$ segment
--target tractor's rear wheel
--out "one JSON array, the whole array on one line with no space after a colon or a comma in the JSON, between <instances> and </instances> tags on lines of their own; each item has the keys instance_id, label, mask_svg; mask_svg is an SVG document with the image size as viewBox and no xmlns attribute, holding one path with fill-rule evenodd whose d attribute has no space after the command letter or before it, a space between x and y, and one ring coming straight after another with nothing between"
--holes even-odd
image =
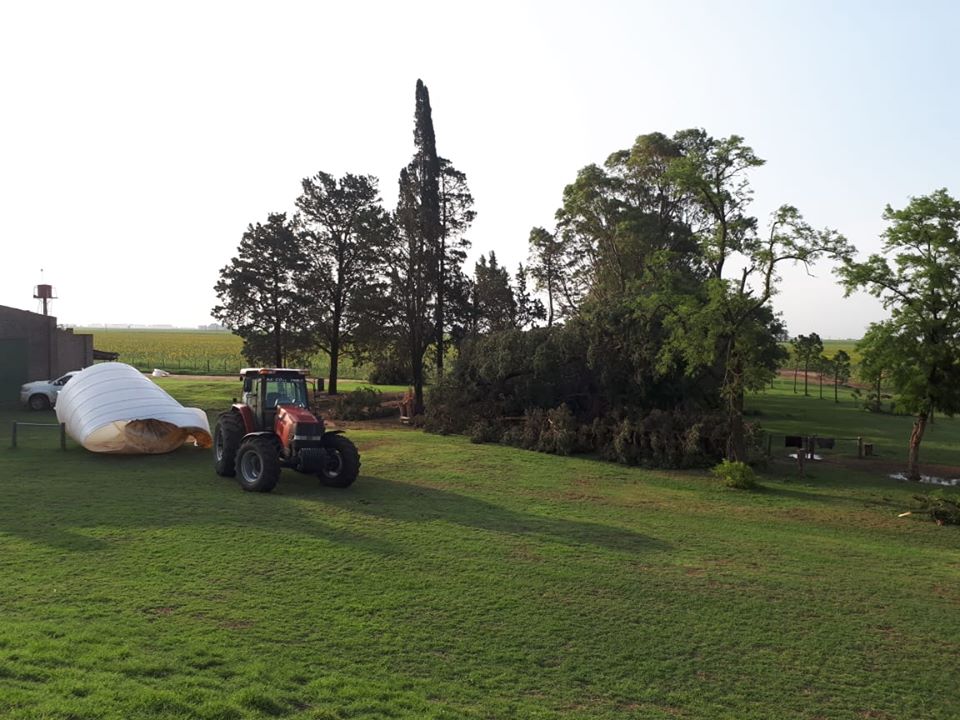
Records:
<instances>
[{"instance_id":1,"label":"tractor's rear wheel","mask_svg":"<svg viewBox=\"0 0 960 720\"><path fill-rule=\"evenodd\" d=\"M256 492L269 492L273 490L279 478L281 468L277 452L277 445L273 438L261 436L248 439L241 444L236 457L237 478L241 486L245 491Z\"/></svg>"},{"instance_id":2,"label":"tractor's rear wheel","mask_svg":"<svg viewBox=\"0 0 960 720\"><path fill-rule=\"evenodd\" d=\"M235 462L244 432L243 420L233 411L220 414L215 428L213 442L215 469L218 475L225 477L234 477L236 473Z\"/></svg>"},{"instance_id":3,"label":"tractor's rear wheel","mask_svg":"<svg viewBox=\"0 0 960 720\"><path fill-rule=\"evenodd\" d=\"M324 435L323 440L323 445L326 451L326 465L319 475L322 484L330 487L343 488L350 486L357 478L360 466L360 457L357 449L352 441L341 435Z\"/></svg>"}]
</instances>

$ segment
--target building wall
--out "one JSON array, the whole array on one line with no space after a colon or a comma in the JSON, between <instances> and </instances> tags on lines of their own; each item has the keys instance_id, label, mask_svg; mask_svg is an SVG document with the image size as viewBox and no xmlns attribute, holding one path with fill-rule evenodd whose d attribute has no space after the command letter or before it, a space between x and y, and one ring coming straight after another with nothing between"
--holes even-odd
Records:
<instances>
[{"instance_id":1,"label":"building wall","mask_svg":"<svg viewBox=\"0 0 960 720\"><path fill-rule=\"evenodd\" d=\"M0 305L0 341L4 341L6 352L0 354L0 401L15 399L10 397L11 389L18 390L20 384L31 380L52 379L65 372L82 368L93 364L92 335L77 335L69 330L61 330L56 327L56 318ZM25 345L26 351L26 363L21 362L23 353L19 350Z\"/></svg>"},{"instance_id":2,"label":"building wall","mask_svg":"<svg viewBox=\"0 0 960 720\"><path fill-rule=\"evenodd\" d=\"M89 334L74 334L72 330L56 330L57 351L56 352L58 369L54 376L73 370L84 368L93 364L93 336Z\"/></svg>"}]
</instances>

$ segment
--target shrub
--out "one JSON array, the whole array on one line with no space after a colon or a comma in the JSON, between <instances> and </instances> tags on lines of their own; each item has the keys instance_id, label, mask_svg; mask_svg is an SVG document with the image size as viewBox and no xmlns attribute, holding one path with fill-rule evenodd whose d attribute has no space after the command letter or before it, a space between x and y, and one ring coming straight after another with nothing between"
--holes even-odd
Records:
<instances>
[{"instance_id":1,"label":"shrub","mask_svg":"<svg viewBox=\"0 0 960 720\"><path fill-rule=\"evenodd\" d=\"M490 443L496 443L500 441L502 434L498 427L492 422L488 420L479 420L472 425L468 433L470 441L475 444Z\"/></svg>"},{"instance_id":2,"label":"shrub","mask_svg":"<svg viewBox=\"0 0 960 720\"><path fill-rule=\"evenodd\" d=\"M461 401L461 391L445 380L432 387L428 391L425 403L425 412L422 418L422 425L427 432L444 435L453 434L466 434L468 430L480 417L473 406Z\"/></svg>"},{"instance_id":3,"label":"shrub","mask_svg":"<svg viewBox=\"0 0 960 720\"><path fill-rule=\"evenodd\" d=\"M383 385L405 385L412 383L412 373L409 367L409 363L391 355L387 355L376 359L368 378L372 384Z\"/></svg>"},{"instance_id":4,"label":"shrub","mask_svg":"<svg viewBox=\"0 0 960 720\"><path fill-rule=\"evenodd\" d=\"M503 432L500 442L503 444L518 447L522 447L524 435L524 428L520 425L510 425Z\"/></svg>"},{"instance_id":5,"label":"shrub","mask_svg":"<svg viewBox=\"0 0 960 720\"><path fill-rule=\"evenodd\" d=\"M337 419L350 420L363 420L382 416L390 411L381 407L381 392L373 388L367 387L356 388L351 392L337 397L334 403L331 414Z\"/></svg>"},{"instance_id":6,"label":"shrub","mask_svg":"<svg viewBox=\"0 0 960 720\"><path fill-rule=\"evenodd\" d=\"M520 447L533 450L538 448L540 436L545 420L545 412L537 407L524 413L525 418L520 439Z\"/></svg>"},{"instance_id":7,"label":"shrub","mask_svg":"<svg viewBox=\"0 0 960 720\"><path fill-rule=\"evenodd\" d=\"M577 450L577 423L569 408L565 404L549 411L543 416L536 449L542 452L560 455L569 455Z\"/></svg>"},{"instance_id":8,"label":"shrub","mask_svg":"<svg viewBox=\"0 0 960 720\"><path fill-rule=\"evenodd\" d=\"M741 489L753 489L757 487L757 480L756 475L752 468L745 463L737 461L731 461L724 459L721 463L713 467L711 471L714 476L721 480L726 487Z\"/></svg>"}]
</instances>

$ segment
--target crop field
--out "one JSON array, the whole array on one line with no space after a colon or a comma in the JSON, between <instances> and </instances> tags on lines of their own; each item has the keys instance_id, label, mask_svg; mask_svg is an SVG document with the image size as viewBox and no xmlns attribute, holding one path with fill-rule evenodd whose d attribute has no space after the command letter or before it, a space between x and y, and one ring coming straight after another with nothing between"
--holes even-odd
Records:
<instances>
[{"instance_id":1,"label":"crop field","mask_svg":"<svg viewBox=\"0 0 960 720\"><path fill-rule=\"evenodd\" d=\"M350 432L362 452L361 478L348 490L323 489L314 479L286 470L274 494L248 494L213 473L210 452L187 447L167 456L134 457L95 456L70 443L66 452L57 449L55 435L36 428L24 435L19 450L0 449L0 717L6 719L427 718L950 719L960 717L960 698L954 690L960 646L960 534L915 516L898 518L920 487L890 480L867 462L859 470L826 463L802 481L776 461L756 493L723 489L704 471L672 472L630 468L579 457L564 458L380 426ZM778 392L750 401L770 423L830 420L832 403ZM213 392L180 379L164 385L183 401ZM0 409L0 428L16 417L52 421L53 414Z\"/></svg>"},{"instance_id":2,"label":"crop field","mask_svg":"<svg viewBox=\"0 0 960 720\"><path fill-rule=\"evenodd\" d=\"M834 356L839 350L843 350L849 355L854 366L860 361L860 354L855 345L860 341L855 339L826 339L822 341L823 345L823 355L829 358ZM791 368L794 368L793 352L792 345L788 342L781 344L791 355L791 359L786 365Z\"/></svg>"},{"instance_id":3,"label":"crop field","mask_svg":"<svg viewBox=\"0 0 960 720\"><path fill-rule=\"evenodd\" d=\"M93 334L95 349L120 353L120 361L143 370L162 369L172 372L196 374L234 374L248 364L241 355L242 339L227 331L77 328L76 332ZM340 362L340 377L362 379L367 377L368 369L354 366L347 357ZM324 354L318 354L311 363L311 370L321 376L326 377L329 372L329 360Z\"/></svg>"}]
</instances>

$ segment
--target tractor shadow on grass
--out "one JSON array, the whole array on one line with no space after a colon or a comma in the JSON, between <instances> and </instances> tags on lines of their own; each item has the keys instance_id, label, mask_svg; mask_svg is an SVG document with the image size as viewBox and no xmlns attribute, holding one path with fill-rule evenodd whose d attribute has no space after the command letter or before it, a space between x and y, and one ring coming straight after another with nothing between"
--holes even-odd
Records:
<instances>
[{"instance_id":1,"label":"tractor shadow on grass","mask_svg":"<svg viewBox=\"0 0 960 720\"><path fill-rule=\"evenodd\" d=\"M308 490L306 478L293 481L304 485L289 489L304 498L311 497L345 510L388 520L415 523L446 522L477 530L518 536L575 547L595 546L609 550L632 553L662 552L671 549L671 545L661 540L619 527L556 516L519 511L484 500L446 490L363 475L348 491Z\"/></svg>"},{"instance_id":2,"label":"tractor shadow on grass","mask_svg":"<svg viewBox=\"0 0 960 720\"><path fill-rule=\"evenodd\" d=\"M233 480L215 476L207 453L185 448L166 455L140 456L95 455L78 449L61 455L26 451L1 457L15 458L20 464L0 477L0 540L6 535L66 552L97 552L119 547L137 538L141 532L182 527L201 534L210 532L240 536L250 530L274 537L290 535L310 537L380 555L396 554L397 548L386 540L334 524L284 497L285 484L302 476L286 470L277 493L265 494L243 492ZM319 491L317 478L303 478Z\"/></svg>"}]
</instances>

